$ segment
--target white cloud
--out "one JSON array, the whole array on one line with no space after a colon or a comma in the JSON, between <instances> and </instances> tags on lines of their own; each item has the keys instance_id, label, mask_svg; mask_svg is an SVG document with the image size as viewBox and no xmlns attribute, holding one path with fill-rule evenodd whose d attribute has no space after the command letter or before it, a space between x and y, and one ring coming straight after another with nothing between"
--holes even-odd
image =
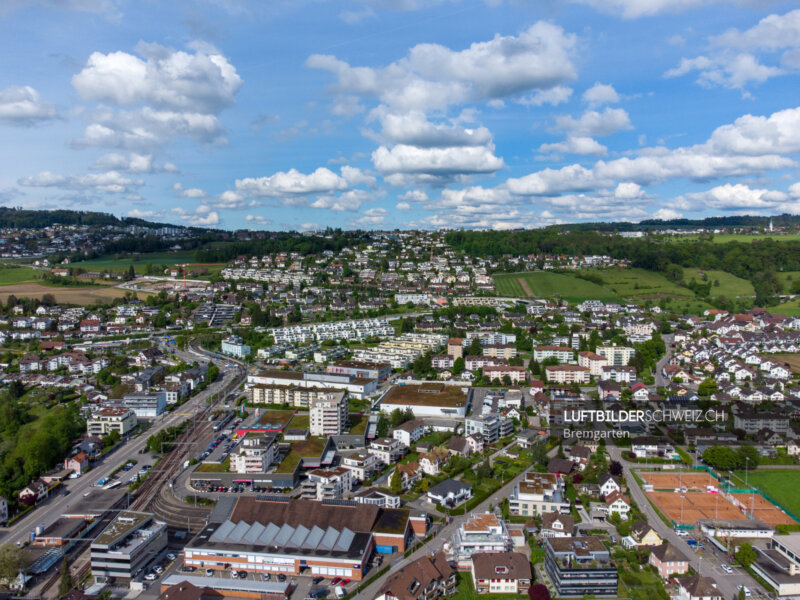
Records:
<instances>
[{"instance_id":1,"label":"white cloud","mask_svg":"<svg viewBox=\"0 0 800 600\"><path fill-rule=\"evenodd\" d=\"M187 189L183 187L182 183L176 183L173 185L173 189L176 193L176 196L183 198L198 199L204 199L207 195L203 189L197 188L191 188Z\"/></svg>"},{"instance_id":2,"label":"white cloud","mask_svg":"<svg viewBox=\"0 0 800 600\"><path fill-rule=\"evenodd\" d=\"M309 174L304 174L292 168L287 172L278 172L268 177L238 179L235 183L236 191L248 197L265 197L278 198L306 196L312 194L328 194L338 191L344 191L349 187L345 178L338 175L329 169L322 167Z\"/></svg>"},{"instance_id":3,"label":"white cloud","mask_svg":"<svg viewBox=\"0 0 800 600\"><path fill-rule=\"evenodd\" d=\"M345 23L353 25L359 23L364 20L377 17L374 11L370 6L366 6L359 9L342 11L339 16Z\"/></svg>"},{"instance_id":4,"label":"white cloud","mask_svg":"<svg viewBox=\"0 0 800 600\"><path fill-rule=\"evenodd\" d=\"M372 118L377 118L380 122L382 127L379 138L386 142L402 144L425 148L438 147L465 146L486 146L492 142L491 132L486 128L468 129L456 124L433 123L427 119L424 113L417 111L401 114L390 113L383 110L377 110Z\"/></svg>"},{"instance_id":5,"label":"white cloud","mask_svg":"<svg viewBox=\"0 0 800 600\"><path fill-rule=\"evenodd\" d=\"M412 189L398 196L400 200L408 202L423 203L427 202L429 199L428 195L425 191L416 189Z\"/></svg>"},{"instance_id":6,"label":"white cloud","mask_svg":"<svg viewBox=\"0 0 800 600\"><path fill-rule=\"evenodd\" d=\"M191 52L175 50L158 45L140 42L137 46L138 56L121 51L104 54L96 51L90 56L85 66L71 81L82 98L126 109L115 110L104 107L96 111L82 138L72 143L77 146L99 146L145 150L162 145L177 137L185 137L201 143L225 144L224 131L217 117L220 112L233 104L242 81L235 69L220 52L207 44L195 43L190 45Z\"/></svg>"},{"instance_id":7,"label":"white cloud","mask_svg":"<svg viewBox=\"0 0 800 600\"><path fill-rule=\"evenodd\" d=\"M153 211L145 211L137 209L129 210L126 216L136 218L147 219L162 218L165 214L163 212Z\"/></svg>"},{"instance_id":8,"label":"white cloud","mask_svg":"<svg viewBox=\"0 0 800 600\"><path fill-rule=\"evenodd\" d=\"M661 208L653 213L651 216L652 219L667 220L679 219L683 217L682 213L679 212L673 209L665 208Z\"/></svg>"},{"instance_id":9,"label":"white cloud","mask_svg":"<svg viewBox=\"0 0 800 600\"><path fill-rule=\"evenodd\" d=\"M148 105L169 111L199 112L206 114L215 114L234 103L234 97L242 82L235 69L223 55L207 46L195 46L195 53L179 51L158 45L140 42L136 47L140 57L121 51L105 54L93 52L82 71L72 78L73 86L84 99L124 106Z\"/></svg>"},{"instance_id":10,"label":"white cloud","mask_svg":"<svg viewBox=\"0 0 800 600\"><path fill-rule=\"evenodd\" d=\"M785 154L794 154L800 152L800 107L778 111L768 116L756 116L748 114L738 118L734 123L721 126L714 131L706 145L711 150L716 153L732 153L746 155Z\"/></svg>"},{"instance_id":11,"label":"white cloud","mask_svg":"<svg viewBox=\"0 0 800 600\"><path fill-rule=\"evenodd\" d=\"M591 110L585 112L577 119L568 115L556 117L556 127L568 131L571 135L579 137L594 137L610 135L619 131L632 129L628 113L624 109L607 107L603 112Z\"/></svg>"},{"instance_id":12,"label":"white cloud","mask_svg":"<svg viewBox=\"0 0 800 600\"><path fill-rule=\"evenodd\" d=\"M389 211L383 208L371 208L362 212L360 218L355 219L354 223L361 226L370 227L375 227L383 224L389 215Z\"/></svg>"},{"instance_id":13,"label":"white cloud","mask_svg":"<svg viewBox=\"0 0 800 600\"><path fill-rule=\"evenodd\" d=\"M620 98L618 94L612 85L596 82L592 87L586 90L582 96L583 100L591 105L596 106L619 102Z\"/></svg>"},{"instance_id":14,"label":"white cloud","mask_svg":"<svg viewBox=\"0 0 800 600\"><path fill-rule=\"evenodd\" d=\"M340 171L342 176L349 185L354 186L360 185L373 186L376 184L376 178L372 175L361 170L361 169L346 165L341 167Z\"/></svg>"},{"instance_id":15,"label":"white cloud","mask_svg":"<svg viewBox=\"0 0 800 600\"><path fill-rule=\"evenodd\" d=\"M390 149L382 145L372 153L373 164L384 176L395 174L412 174L446 178L459 175L494 173L504 167L503 159L495 156L491 147L477 147L422 148L399 144Z\"/></svg>"},{"instance_id":16,"label":"white cloud","mask_svg":"<svg viewBox=\"0 0 800 600\"><path fill-rule=\"evenodd\" d=\"M573 92L571 88L559 85L545 90L539 90L526 97L520 98L519 103L532 106L541 106L545 104L556 106L569 100Z\"/></svg>"},{"instance_id":17,"label":"white cloud","mask_svg":"<svg viewBox=\"0 0 800 600\"><path fill-rule=\"evenodd\" d=\"M574 137L570 136L565 141L556 143L543 144L539 147L538 151L542 153L552 152L582 155L586 155L603 156L607 154L607 148L591 137Z\"/></svg>"},{"instance_id":18,"label":"white cloud","mask_svg":"<svg viewBox=\"0 0 800 600\"><path fill-rule=\"evenodd\" d=\"M355 95L379 99L384 104L400 111L441 109L454 104L475 101L483 101L517 95L528 91L551 89L566 80L575 78L577 72L572 60L576 40L574 35L567 34L558 26L545 22L538 22L517 36L496 36L491 41L473 43L467 50L455 51L438 44L422 44L412 47L405 58L381 68L355 67L331 55L311 55L306 62L308 67L331 71L338 81L332 90L335 94Z\"/></svg>"},{"instance_id":19,"label":"white cloud","mask_svg":"<svg viewBox=\"0 0 800 600\"><path fill-rule=\"evenodd\" d=\"M648 16L653 16L664 13L675 13L694 8L712 4L721 0L569 0L573 2L590 6L599 11L620 16L627 19L633 19Z\"/></svg>"},{"instance_id":20,"label":"white cloud","mask_svg":"<svg viewBox=\"0 0 800 600\"><path fill-rule=\"evenodd\" d=\"M739 210L746 209L759 210L773 208L786 201L788 197L786 193L767 189L755 189L743 184L733 184L727 183L704 192L686 194L687 199L692 202L701 203L706 207L721 210ZM693 210L699 210L703 207L698 206Z\"/></svg>"},{"instance_id":21,"label":"white cloud","mask_svg":"<svg viewBox=\"0 0 800 600\"><path fill-rule=\"evenodd\" d=\"M124 172L140 174L162 172L167 172L174 173L178 172L177 167L171 163L157 164L153 162L153 156L150 154L139 154L133 153L126 155L115 153L109 153L98 158L90 168L96 170L114 170Z\"/></svg>"},{"instance_id":22,"label":"white cloud","mask_svg":"<svg viewBox=\"0 0 800 600\"><path fill-rule=\"evenodd\" d=\"M54 105L43 100L35 89L29 86L10 86L0 91L0 124L27 127L42 123L57 118L57 114Z\"/></svg>"},{"instance_id":23,"label":"white cloud","mask_svg":"<svg viewBox=\"0 0 800 600\"><path fill-rule=\"evenodd\" d=\"M699 72L697 83L704 87L719 86L734 89L741 89L752 83L762 83L768 79L786 73L781 67L762 65L756 57L748 53L731 53L727 52L712 56L700 56L690 59L683 58L679 66L665 72L665 77L672 78L681 76L695 70Z\"/></svg>"},{"instance_id":24,"label":"white cloud","mask_svg":"<svg viewBox=\"0 0 800 600\"><path fill-rule=\"evenodd\" d=\"M219 224L220 220L218 212L212 209L209 205L201 204L192 211L188 211L178 207L171 210L172 214L176 215L190 226L199 227L211 227Z\"/></svg>"},{"instance_id":25,"label":"white cloud","mask_svg":"<svg viewBox=\"0 0 800 600\"><path fill-rule=\"evenodd\" d=\"M782 15L772 14L762 19L758 24L747 30L743 31L733 28L720 35L711 37L710 41L712 45L723 47L733 47L743 49L757 49L778 50L784 48L795 48L800 47L800 8Z\"/></svg>"},{"instance_id":26,"label":"white cloud","mask_svg":"<svg viewBox=\"0 0 800 600\"><path fill-rule=\"evenodd\" d=\"M367 192L363 190L349 190L337 196L321 196L311 204L311 208L321 208L339 212L344 211L356 211L366 202L371 199L371 195Z\"/></svg>"},{"instance_id":27,"label":"white cloud","mask_svg":"<svg viewBox=\"0 0 800 600\"><path fill-rule=\"evenodd\" d=\"M45 171L35 175L21 178L18 182L21 186L45 188L56 188L66 190L117 193L128 193L131 188L142 186L144 182L140 180L135 180L122 176L119 172L113 171L81 175L61 175Z\"/></svg>"},{"instance_id":28,"label":"white cloud","mask_svg":"<svg viewBox=\"0 0 800 600\"><path fill-rule=\"evenodd\" d=\"M411 205L407 202L402 201L404 202L398 202L395 207L396 210L403 211L408 211L412 209Z\"/></svg>"},{"instance_id":29,"label":"white cloud","mask_svg":"<svg viewBox=\"0 0 800 600\"><path fill-rule=\"evenodd\" d=\"M270 225L271 221L260 215L256 215L248 214L245 218L247 222L252 223L256 225L263 226Z\"/></svg>"}]
</instances>

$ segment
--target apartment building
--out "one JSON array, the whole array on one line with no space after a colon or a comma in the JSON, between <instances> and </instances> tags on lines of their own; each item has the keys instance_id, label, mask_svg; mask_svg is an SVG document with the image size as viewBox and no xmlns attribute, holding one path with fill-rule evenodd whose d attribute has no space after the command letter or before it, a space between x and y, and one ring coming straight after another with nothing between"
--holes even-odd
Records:
<instances>
[{"instance_id":1,"label":"apartment building","mask_svg":"<svg viewBox=\"0 0 800 600\"><path fill-rule=\"evenodd\" d=\"M113 431L117 431L122 437L134 430L138 424L138 420L135 412L130 408L122 406L106 406L95 412L91 416L87 421L87 432L89 436L104 436Z\"/></svg>"},{"instance_id":2,"label":"apartment building","mask_svg":"<svg viewBox=\"0 0 800 600\"><path fill-rule=\"evenodd\" d=\"M243 343L242 339L238 336L232 335L221 341L221 349L222 353L236 358L243 359L247 357L251 352L250 347Z\"/></svg>"},{"instance_id":3,"label":"apartment building","mask_svg":"<svg viewBox=\"0 0 800 600\"><path fill-rule=\"evenodd\" d=\"M354 480L362 482L368 479L377 471L381 469L381 461L376 454L372 454L365 450L364 450L342 457L342 467L351 471Z\"/></svg>"},{"instance_id":4,"label":"apartment building","mask_svg":"<svg viewBox=\"0 0 800 600\"><path fill-rule=\"evenodd\" d=\"M579 352L578 357L578 366L589 369L590 375L596 378L602 376L603 368L608 365L608 361L605 357L595 353L587 351Z\"/></svg>"},{"instance_id":5,"label":"apartment building","mask_svg":"<svg viewBox=\"0 0 800 600\"><path fill-rule=\"evenodd\" d=\"M559 597L583 597L592 596L602 598L607 597L616 598L618 582L617 566L611 561L610 553L597 537L575 537L571 538L545 537L544 541L545 551L545 570Z\"/></svg>"},{"instance_id":6,"label":"apartment building","mask_svg":"<svg viewBox=\"0 0 800 600\"><path fill-rule=\"evenodd\" d=\"M130 580L143 570L153 558L167 547L167 524L155 520L153 514L133 511L121 511L91 544L90 549L92 573L98 582L105 582L112 578Z\"/></svg>"},{"instance_id":7,"label":"apartment building","mask_svg":"<svg viewBox=\"0 0 800 600\"><path fill-rule=\"evenodd\" d=\"M623 366L628 365L635 354L635 350L631 347L612 345L610 346L599 346L595 349L597 354L605 358L610 366Z\"/></svg>"},{"instance_id":8,"label":"apartment building","mask_svg":"<svg viewBox=\"0 0 800 600\"><path fill-rule=\"evenodd\" d=\"M306 480L304 480L301 486L301 498L309 500L343 500L353 487L353 471L342 466L332 469L317 469L309 472Z\"/></svg>"},{"instance_id":9,"label":"apartment building","mask_svg":"<svg viewBox=\"0 0 800 600\"><path fill-rule=\"evenodd\" d=\"M524 383L527 379L527 370L522 366L513 366L500 365L496 366L487 366L483 368L483 375L493 381L496 379L501 381L508 376L512 383L517 384Z\"/></svg>"},{"instance_id":10,"label":"apartment building","mask_svg":"<svg viewBox=\"0 0 800 600\"><path fill-rule=\"evenodd\" d=\"M555 358L560 362L568 362L573 360L574 354L573 348L566 346L558 346L551 345L547 346L536 346L534 349L534 360L538 362L551 358Z\"/></svg>"},{"instance_id":11,"label":"apartment building","mask_svg":"<svg viewBox=\"0 0 800 600\"><path fill-rule=\"evenodd\" d=\"M251 401L255 404L272 404L285 405L303 408L308 408L310 402L317 399L322 395L326 395L331 393L330 388L316 387L306 387L290 385L273 385L257 384L250 387Z\"/></svg>"},{"instance_id":12,"label":"apartment building","mask_svg":"<svg viewBox=\"0 0 800 600\"><path fill-rule=\"evenodd\" d=\"M474 514L460 525L453 537L453 543L455 558L459 568L468 569L472 567L472 555L478 553L498 553L510 551L513 546L512 540L504 521L492 513L486 513Z\"/></svg>"},{"instance_id":13,"label":"apartment building","mask_svg":"<svg viewBox=\"0 0 800 600\"><path fill-rule=\"evenodd\" d=\"M588 368L574 365L556 365L545 367L545 373L548 380L555 383L565 383L569 384L574 383L582 384L589 383L590 379L590 372Z\"/></svg>"},{"instance_id":14,"label":"apartment building","mask_svg":"<svg viewBox=\"0 0 800 600\"><path fill-rule=\"evenodd\" d=\"M503 553L477 553L472 556L472 575L475 588L478 594L525 594L530 587L532 579L532 571L530 561L526 555L518 552L505 552Z\"/></svg>"},{"instance_id":15,"label":"apartment building","mask_svg":"<svg viewBox=\"0 0 800 600\"><path fill-rule=\"evenodd\" d=\"M570 514L570 503L565 496L563 479L552 473L541 473L527 472L523 480L515 484L509 497L509 510L511 514L531 517L545 513L556 512L563 514Z\"/></svg>"},{"instance_id":16,"label":"apartment building","mask_svg":"<svg viewBox=\"0 0 800 600\"><path fill-rule=\"evenodd\" d=\"M123 397L122 404L133 411L138 419L152 420L161 415L166 408L166 392L161 391L159 392L144 392L129 394Z\"/></svg>"},{"instance_id":17,"label":"apartment building","mask_svg":"<svg viewBox=\"0 0 800 600\"><path fill-rule=\"evenodd\" d=\"M310 421L309 432L311 436L324 436L341 435L346 427L348 419L348 403L343 392L323 394L309 402L309 417Z\"/></svg>"},{"instance_id":18,"label":"apartment building","mask_svg":"<svg viewBox=\"0 0 800 600\"><path fill-rule=\"evenodd\" d=\"M388 438L381 438L372 441L367 449L367 452L376 456L383 465L388 465L395 464L401 456L405 447L399 440Z\"/></svg>"},{"instance_id":19,"label":"apartment building","mask_svg":"<svg viewBox=\"0 0 800 600\"><path fill-rule=\"evenodd\" d=\"M242 474L250 474L265 473L270 465L277 459L277 438L273 435L247 435L241 441L238 452L230 454L230 471Z\"/></svg>"}]
</instances>

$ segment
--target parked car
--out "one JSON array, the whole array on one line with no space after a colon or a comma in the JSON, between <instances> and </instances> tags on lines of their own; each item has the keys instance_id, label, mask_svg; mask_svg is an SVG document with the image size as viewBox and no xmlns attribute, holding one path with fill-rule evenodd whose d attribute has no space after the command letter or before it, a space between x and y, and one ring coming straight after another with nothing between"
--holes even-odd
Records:
<instances>
[{"instance_id":1,"label":"parked car","mask_svg":"<svg viewBox=\"0 0 800 600\"><path fill-rule=\"evenodd\" d=\"M211 569L206 569L205 571L205 575L209 577L214 575L214 571Z\"/></svg>"},{"instance_id":2,"label":"parked car","mask_svg":"<svg viewBox=\"0 0 800 600\"><path fill-rule=\"evenodd\" d=\"M152 572L148 573L143 578L148 581L153 581L157 579L157 577L156 573Z\"/></svg>"},{"instance_id":3,"label":"parked car","mask_svg":"<svg viewBox=\"0 0 800 600\"><path fill-rule=\"evenodd\" d=\"M279 581L282 582L286 581L286 576L283 574L278 574L278 576L277 576Z\"/></svg>"},{"instance_id":4,"label":"parked car","mask_svg":"<svg viewBox=\"0 0 800 600\"><path fill-rule=\"evenodd\" d=\"M270 573L264 573L263 576L263 580L266 581L270 581L271 577Z\"/></svg>"},{"instance_id":5,"label":"parked car","mask_svg":"<svg viewBox=\"0 0 800 600\"><path fill-rule=\"evenodd\" d=\"M724 572L728 574L732 574L733 573L733 569L728 565L727 564L723 564L722 563L721 568Z\"/></svg>"},{"instance_id":6,"label":"parked car","mask_svg":"<svg viewBox=\"0 0 800 600\"><path fill-rule=\"evenodd\" d=\"M172 561L173 561L176 559L176 555L172 553L167 553L166 556L167 560Z\"/></svg>"}]
</instances>

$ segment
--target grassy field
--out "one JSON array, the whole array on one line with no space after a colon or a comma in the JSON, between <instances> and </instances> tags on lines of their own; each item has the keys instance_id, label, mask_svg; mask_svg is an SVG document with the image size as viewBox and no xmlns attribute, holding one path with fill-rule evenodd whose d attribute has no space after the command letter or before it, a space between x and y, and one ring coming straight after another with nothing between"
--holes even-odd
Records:
<instances>
[{"instance_id":1,"label":"grassy field","mask_svg":"<svg viewBox=\"0 0 800 600\"><path fill-rule=\"evenodd\" d=\"M605 286L621 297L638 300L657 300L667 297L694 297L693 292L670 281L664 276L659 273L636 268L592 270L591 272L601 277L604 282Z\"/></svg>"},{"instance_id":2,"label":"grassy field","mask_svg":"<svg viewBox=\"0 0 800 600\"><path fill-rule=\"evenodd\" d=\"M37 282L42 279L43 271L31 268L23 267L0 267L0 286L11 285L26 283Z\"/></svg>"},{"instance_id":3,"label":"grassy field","mask_svg":"<svg viewBox=\"0 0 800 600\"><path fill-rule=\"evenodd\" d=\"M349 418L351 425L349 433L352 434L363 434L366 430L368 422L368 418L366 415L354 414L350 414Z\"/></svg>"},{"instance_id":4,"label":"grassy field","mask_svg":"<svg viewBox=\"0 0 800 600\"><path fill-rule=\"evenodd\" d=\"M202 463L197 467L196 472L213 473L224 472L228 472L230 469L230 457L226 457L225 460L220 463Z\"/></svg>"},{"instance_id":5,"label":"grassy field","mask_svg":"<svg viewBox=\"0 0 800 600\"><path fill-rule=\"evenodd\" d=\"M589 299L596 299L604 301L614 301L619 299L614 293L600 285L568 275L548 272L523 272L498 274L494 276L495 286L500 296L508 296L525 297L529 296L550 298L559 297L572 302L579 302Z\"/></svg>"},{"instance_id":6,"label":"grassy field","mask_svg":"<svg viewBox=\"0 0 800 600\"><path fill-rule=\"evenodd\" d=\"M109 303L114 299L124 297L126 290L114 287L63 287L59 286L49 287L36 283L22 283L20 284L0 286L0 302L6 302L9 296L37 298L41 299L44 294L50 294L54 296L57 303L62 304L93 305L99 303ZM149 292L137 291L136 295L141 299L148 296Z\"/></svg>"},{"instance_id":7,"label":"grassy field","mask_svg":"<svg viewBox=\"0 0 800 600\"><path fill-rule=\"evenodd\" d=\"M718 281L720 285L716 286L712 285L711 292L711 296L726 296L727 298L748 297L752 297L756 295L752 285L749 281L737 277L724 271L716 270L710 270L704 271L694 268L684 268L684 280L687 284L693 277L698 282L703 282L702 274L705 274L710 282Z\"/></svg>"},{"instance_id":8,"label":"grassy field","mask_svg":"<svg viewBox=\"0 0 800 600\"><path fill-rule=\"evenodd\" d=\"M107 270L117 272L127 271L132 264L137 274L144 274L148 263L165 268L184 263L188 264L188 271L195 269L205 269L211 274L215 274L225 267L225 263L193 263L193 252L165 252L161 253L144 254L126 257L119 257L109 256L71 264L73 268L82 268L88 271L98 271Z\"/></svg>"},{"instance_id":9,"label":"grassy field","mask_svg":"<svg viewBox=\"0 0 800 600\"><path fill-rule=\"evenodd\" d=\"M715 234L713 238L713 243L721 243L736 242L749 243L771 239L780 242L800 241L800 234L777 235L763 234L754 235L742 234ZM673 236L669 240L678 240L695 241L700 237L697 235L686 235L684 236Z\"/></svg>"},{"instance_id":10,"label":"grassy field","mask_svg":"<svg viewBox=\"0 0 800 600\"><path fill-rule=\"evenodd\" d=\"M793 300L788 302L767 308L768 312L781 314L785 314L788 316L800 316L800 300Z\"/></svg>"},{"instance_id":11,"label":"grassy field","mask_svg":"<svg viewBox=\"0 0 800 600\"><path fill-rule=\"evenodd\" d=\"M287 426L287 428L298 429L309 429L310 418L308 413L298 413L293 416L291 420Z\"/></svg>"},{"instance_id":12,"label":"grassy field","mask_svg":"<svg viewBox=\"0 0 800 600\"><path fill-rule=\"evenodd\" d=\"M747 475L748 484L760 490L766 494L796 516L800 517L800 496L796 493L800 486L800 468L796 469L765 469L751 470ZM744 470L735 473L741 480L734 478L735 483L743 483L745 476Z\"/></svg>"}]
</instances>

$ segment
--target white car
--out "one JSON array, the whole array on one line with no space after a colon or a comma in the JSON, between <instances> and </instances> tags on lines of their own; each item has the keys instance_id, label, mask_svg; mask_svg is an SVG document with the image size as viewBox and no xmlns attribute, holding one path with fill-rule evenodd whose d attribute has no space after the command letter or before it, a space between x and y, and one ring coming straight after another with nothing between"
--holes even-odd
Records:
<instances>
[{"instance_id":1,"label":"white car","mask_svg":"<svg viewBox=\"0 0 800 600\"><path fill-rule=\"evenodd\" d=\"M737 591L741 590L743 589L746 597L750 597L751 595L751 591L747 587L740 584L741 585L737 585Z\"/></svg>"},{"instance_id":2,"label":"white car","mask_svg":"<svg viewBox=\"0 0 800 600\"><path fill-rule=\"evenodd\" d=\"M723 564L722 563L721 568L724 572L728 574L732 574L733 573L733 569L728 565L727 564Z\"/></svg>"},{"instance_id":3,"label":"white car","mask_svg":"<svg viewBox=\"0 0 800 600\"><path fill-rule=\"evenodd\" d=\"M158 574L160 574L163 572L163 568L159 565L157 565L153 567L153 571Z\"/></svg>"},{"instance_id":4,"label":"white car","mask_svg":"<svg viewBox=\"0 0 800 600\"><path fill-rule=\"evenodd\" d=\"M157 579L157 577L156 573L150 572L151 573L147 573L144 577L145 580L149 581L153 581Z\"/></svg>"},{"instance_id":5,"label":"white car","mask_svg":"<svg viewBox=\"0 0 800 600\"><path fill-rule=\"evenodd\" d=\"M176 557L176 555L172 553L167 553L166 556L167 560L172 561L174 561Z\"/></svg>"}]
</instances>

